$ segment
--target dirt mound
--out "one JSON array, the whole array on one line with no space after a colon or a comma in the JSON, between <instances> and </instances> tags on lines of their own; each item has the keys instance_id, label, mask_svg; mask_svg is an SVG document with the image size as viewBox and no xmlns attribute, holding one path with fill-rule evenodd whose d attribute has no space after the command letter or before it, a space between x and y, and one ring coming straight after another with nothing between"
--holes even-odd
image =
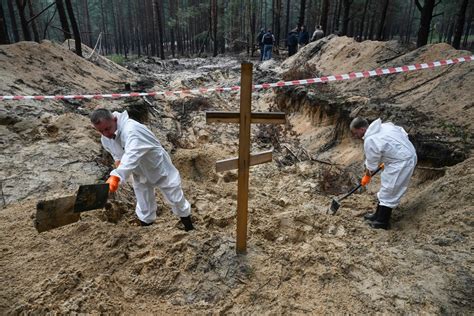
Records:
<instances>
[{"instance_id":1,"label":"dirt mound","mask_svg":"<svg viewBox=\"0 0 474 316\"><path fill-rule=\"evenodd\" d=\"M101 93L109 91L113 86L113 91L123 88L124 78L129 78L130 73L109 72L74 54L63 46L47 41L41 43L23 42L10 45L2 45L0 49L0 67L2 74L0 81L0 90L5 95L19 95L52 94L56 95Z\"/></svg>"}]
</instances>

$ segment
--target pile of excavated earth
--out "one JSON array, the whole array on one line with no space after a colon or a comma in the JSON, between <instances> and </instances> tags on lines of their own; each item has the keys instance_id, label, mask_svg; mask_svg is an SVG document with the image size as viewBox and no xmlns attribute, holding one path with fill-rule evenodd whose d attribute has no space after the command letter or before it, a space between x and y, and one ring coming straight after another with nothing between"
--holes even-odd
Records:
<instances>
[{"instance_id":1,"label":"pile of excavated earth","mask_svg":"<svg viewBox=\"0 0 474 316\"><path fill-rule=\"evenodd\" d=\"M0 314L32 313L214 313L296 314L385 313L473 314L473 219L474 159L472 154L474 73L469 62L434 69L347 81L254 91L252 111L284 111L287 115L286 125L252 125L252 152L274 149L273 162L252 167L250 178L248 244L247 255L235 255L237 171L215 172L215 161L237 156L239 130L236 124L206 124L205 110L238 111L239 92L157 96L151 98L34 101L30 100L0 101ZM125 68L97 56L89 59L78 57L65 46L45 41L40 44L26 42L0 46L0 94L5 95L55 95L127 92L128 85L132 91L157 91L240 85L240 60L233 57L164 60L148 56L128 62ZM162 142L182 176L184 193L191 203L196 230L188 233L179 229L178 221L157 191L159 214L154 226L136 227L134 211L135 199L129 182L110 198L108 209L83 212L79 222L38 234L33 224L38 201L76 194L79 185L106 180L114 162L100 146L100 136L91 126L87 115L96 107L129 112L130 116L148 126ZM361 216L375 207L379 176L366 188L343 201L336 215L327 214L332 198L348 191L358 183L364 169L362 143L350 137L348 125L357 114L372 120L378 117L404 127L417 150L419 162L408 191L394 212L391 230L372 230ZM282 63L278 60L255 62L253 77L255 83L300 79L418 63L471 55L442 43L411 50L395 42L355 41L351 38L331 36L309 44Z\"/></svg>"}]
</instances>

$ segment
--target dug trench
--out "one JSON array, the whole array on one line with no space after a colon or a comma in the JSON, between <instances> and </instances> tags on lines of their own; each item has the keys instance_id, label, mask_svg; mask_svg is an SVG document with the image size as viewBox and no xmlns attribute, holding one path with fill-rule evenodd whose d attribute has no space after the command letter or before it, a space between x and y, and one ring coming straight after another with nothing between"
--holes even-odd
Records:
<instances>
[{"instance_id":1,"label":"dug trench","mask_svg":"<svg viewBox=\"0 0 474 316\"><path fill-rule=\"evenodd\" d=\"M444 120L435 113L381 104L362 92L348 96L342 87L328 84L309 88L300 87L254 93L253 111L286 111L288 120L285 126L252 126L252 153L274 148L273 162L252 167L250 177L248 251L244 257L235 254L237 176L235 171L215 173L215 161L238 155L238 126L206 124L204 110L238 110L238 94L158 98L84 105L84 115L79 111L56 114L53 110L45 123L38 123L39 138L27 138L27 130L17 123L4 125L11 131L15 128L24 136L21 141L32 151L44 144L64 143L60 159L65 159L67 144L78 145L75 160L86 161L93 156L95 164L87 171L104 180L111 168L112 161L100 148L98 136L84 126L88 124L85 114L94 106L101 105L113 110L127 109L135 118L150 127L169 152L182 177L185 194L191 203L196 230L188 234L178 228L178 222L158 192L159 215L155 224L145 228L134 225L134 198L130 184L123 185L106 209L84 213L80 222L39 234L32 227L36 200L51 192L31 183L31 190L41 192L27 199L9 187L9 200L0 213L0 237L2 241L0 309L3 313L225 313L376 313L469 313L472 309L472 206L473 160L466 137L460 132L466 124L462 120L442 126L427 119ZM363 154L360 142L349 137L348 125L354 115L391 120L405 127L415 143L420 161L407 194L394 212L393 228L387 231L370 230L361 215L374 208L379 180L377 176L365 191L357 193L345 200L335 216L326 214L332 198L347 191L358 183L363 167ZM152 83L162 90L165 80L168 88L197 87L202 84L235 85L239 79L235 60L215 59L209 65L222 67L191 71L206 66L205 61L186 61L133 63L133 70L146 75L146 68L153 67ZM276 62L255 67L255 80L281 79ZM356 45L343 38L333 38L327 44L326 53L335 55L330 45ZM54 178L71 184L66 174ZM449 140L435 141L445 134L450 131ZM70 124L70 137L63 129L64 124ZM436 148L442 148L446 152L437 155ZM60 170L66 173L69 167L66 163ZM79 136L82 146L72 142ZM304 58L304 51L294 58ZM44 130L46 124L57 126ZM20 142L11 136L10 143Z\"/></svg>"}]
</instances>

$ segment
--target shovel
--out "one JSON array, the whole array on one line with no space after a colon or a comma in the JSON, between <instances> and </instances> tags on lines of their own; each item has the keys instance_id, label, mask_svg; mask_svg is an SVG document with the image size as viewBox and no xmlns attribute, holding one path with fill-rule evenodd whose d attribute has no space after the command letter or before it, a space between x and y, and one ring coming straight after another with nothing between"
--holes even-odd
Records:
<instances>
[{"instance_id":1,"label":"shovel","mask_svg":"<svg viewBox=\"0 0 474 316\"><path fill-rule=\"evenodd\" d=\"M42 201L38 202L36 215L34 221L34 225L38 232L42 232L70 224L80 220L80 212L103 208L107 201L109 188L109 184L80 185L77 195L62 197L57 199Z\"/></svg>"},{"instance_id":2,"label":"shovel","mask_svg":"<svg viewBox=\"0 0 474 316\"><path fill-rule=\"evenodd\" d=\"M349 196L359 189L362 185L363 184L360 184L354 188L347 193L339 199L333 198L331 205L327 212L327 214L335 215L340 206L340 201L341 201ZM378 172L384 168L384 164L382 162L378 168L372 175L373 176L377 174Z\"/></svg>"}]
</instances>

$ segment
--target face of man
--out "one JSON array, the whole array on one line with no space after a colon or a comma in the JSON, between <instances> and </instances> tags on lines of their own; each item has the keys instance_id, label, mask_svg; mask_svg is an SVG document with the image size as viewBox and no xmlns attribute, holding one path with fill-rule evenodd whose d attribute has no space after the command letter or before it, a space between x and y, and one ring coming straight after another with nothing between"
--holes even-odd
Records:
<instances>
[{"instance_id":1,"label":"face of man","mask_svg":"<svg viewBox=\"0 0 474 316\"><path fill-rule=\"evenodd\" d=\"M358 129L352 129L351 132L353 137L358 139L362 139L362 138L365 134L366 128L360 128Z\"/></svg>"},{"instance_id":2,"label":"face of man","mask_svg":"<svg viewBox=\"0 0 474 316\"><path fill-rule=\"evenodd\" d=\"M104 136L111 139L115 137L115 133L117 129L117 118L115 117L112 119L105 119L101 120L98 124L93 124L97 131L98 131Z\"/></svg>"}]
</instances>

